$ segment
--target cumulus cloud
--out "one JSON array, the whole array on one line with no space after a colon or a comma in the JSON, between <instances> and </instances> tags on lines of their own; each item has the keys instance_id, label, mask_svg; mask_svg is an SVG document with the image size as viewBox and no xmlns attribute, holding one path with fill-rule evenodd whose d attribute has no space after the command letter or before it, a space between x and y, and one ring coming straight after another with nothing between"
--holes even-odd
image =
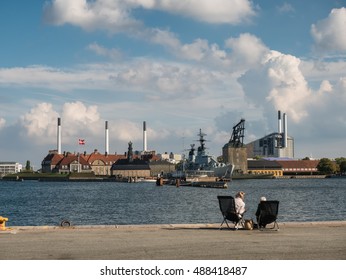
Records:
<instances>
[{"instance_id":1,"label":"cumulus cloud","mask_svg":"<svg viewBox=\"0 0 346 280\"><path fill-rule=\"evenodd\" d=\"M21 118L21 124L26 130L29 137L39 138L43 143L48 139L46 138L56 134L56 126L51 124L55 124L58 116L58 114L53 108L52 104L46 103L40 103L23 116Z\"/></svg>"},{"instance_id":2,"label":"cumulus cloud","mask_svg":"<svg viewBox=\"0 0 346 280\"><path fill-rule=\"evenodd\" d=\"M141 23L131 17L129 13L129 7L127 7L126 1L120 1L98 0L94 1L80 0L68 1L70 0L54 0L50 2L47 2L44 8L44 17L46 22L57 25L71 24L82 28L88 31L93 31L98 29L105 30L111 33L123 32L129 30L135 30L141 27Z\"/></svg>"},{"instance_id":3,"label":"cumulus cloud","mask_svg":"<svg viewBox=\"0 0 346 280\"><path fill-rule=\"evenodd\" d=\"M307 107L309 103L309 99L311 95L311 91L302 73L299 68L300 60L293 56L280 53L272 50L263 60L260 68L250 70L243 75L239 80L243 86L246 96L255 103L259 104L263 104L269 108L272 115L273 109L277 110L281 110L287 113L293 121L297 122L307 116Z\"/></svg>"},{"instance_id":4,"label":"cumulus cloud","mask_svg":"<svg viewBox=\"0 0 346 280\"><path fill-rule=\"evenodd\" d=\"M227 48L232 49L231 59L232 65L237 66L237 69L247 69L255 67L260 63L264 55L270 51L259 38L249 33L245 33L240 35L238 38L231 38L227 39L225 44Z\"/></svg>"},{"instance_id":5,"label":"cumulus cloud","mask_svg":"<svg viewBox=\"0 0 346 280\"><path fill-rule=\"evenodd\" d=\"M245 21L255 15L255 11L251 1L247 0L216 0L212 1L206 0L192 0L186 1L164 0L116 0L112 1L108 0L97 0L93 1L81 0L76 0L72 1L66 0L53 0L45 4L44 11L44 17L47 22L57 25L70 24L77 26L89 31L97 29L105 30L111 33L124 32L129 32L136 34L139 29L143 28L142 23L133 18L131 12L135 9L139 8L157 10L192 18L196 20L211 23L215 23L238 24Z\"/></svg>"},{"instance_id":6,"label":"cumulus cloud","mask_svg":"<svg viewBox=\"0 0 346 280\"><path fill-rule=\"evenodd\" d=\"M167 30L153 29L148 32L148 36L146 36L151 42L160 45L164 47L172 54L178 58L182 59L187 60L195 61L201 63L207 63L211 66L225 66L229 64L226 51L221 49L217 44L210 44L208 40L202 39L197 39L191 43L184 44L179 40L175 34Z\"/></svg>"},{"instance_id":7,"label":"cumulus cloud","mask_svg":"<svg viewBox=\"0 0 346 280\"><path fill-rule=\"evenodd\" d=\"M301 128L301 137L304 138L314 137L319 138L327 138L332 136L335 139L344 139L344 132L346 129L346 118L344 104L346 104L346 77L339 79L337 82L332 84L328 81L322 81L319 90L316 92L311 101L311 107L309 111L309 116L304 123L300 124L297 128L297 132ZM308 122L308 126L304 125ZM321 135L321 131L323 131L323 135Z\"/></svg>"},{"instance_id":8,"label":"cumulus cloud","mask_svg":"<svg viewBox=\"0 0 346 280\"><path fill-rule=\"evenodd\" d=\"M80 102L72 102L70 103L65 103L62 109L61 115L64 128L63 135L70 141L74 138L84 135L94 135L98 133L101 127L99 114L97 110L97 106L86 106ZM39 103L28 112L22 116L20 122L25 131L26 135L34 139L39 139L40 142L44 143L48 143L55 139L57 131L56 122L57 124L57 119L60 115L53 107L53 105L49 103Z\"/></svg>"},{"instance_id":9,"label":"cumulus cloud","mask_svg":"<svg viewBox=\"0 0 346 280\"><path fill-rule=\"evenodd\" d=\"M104 142L104 120L102 119L97 106L87 106L80 101L63 103L60 115L51 103L42 103L38 104L22 116L19 124L20 128L15 130L20 132L22 138L28 138L35 143L42 145L51 144L50 149L55 148L57 132L57 118L61 117L63 149L67 151L75 151L78 147L78 139L83 138L86 142L84 149L91 151L95 148L102 150ZM121 118L117 119L109 119L110 139L113 147L115 142L117 146L116 151L121 146L125 148L128 141L137 142L137 150L142 149L138 145L142 140L142 121L133 121L126 119ZM170 136L171 132L165 128L160 128L148 127L147 134L151 141L160 141Z\"/></svg>"},{"instance_id":10,"label":"cumulus cloud","mask_svg":"<svg viewBox=\"0 0 346 280\"><path fill-rule=\"evenodd\" d=\"M333 91L333 87L331 83L327 80L323 80L318 91L321 94L331 92Z\"/></svg>"},{"instance_id":11,"label":"cumulus cloud","mask_svg":"<svg viewBox=\"0 0 346 280\"><path fill-rule=\"evenodd\" d=\"M65 135L70 138L73 137L84 137L99 134L102 129L102 124L99 112L98 111L98 107L94 105L90 106L87 106L78 100L77 102L69 102L64 104L62 110L62 119L64 123L64 127Z\"/></svg>"},{"instance_id":12,"label":"cumulus cloud","mask_svg":"<svg viewBox=\"0 0 346 280\"><path fill-rule=\"evenodd\" d=\"M344 7L339 9L333 9L330 13L328 17L316 23L311 25L311 33L315 42L315 46L318 51L329 52L337 52L346 53L346 34L345 30L346 22L346 8Z\"/></svg>"},{"instance_id":13,"label":"cumulus cloud","mask_svg":"<svg viewBox=\"0 0 346 280\"><path fill-rule=\"evenodd\" d=\"M346 76L346 61L340 60L335 61L313 60L301 60L300 68L304 76L311 82L319 82L326 79L327 80L335 82L339 80L340 74L345 73Z\"/></svg>"},{"instance_id":14,"label":"cumulus cloud","mask_svg":"<svg viewBox=\"0 0 346 280\"><path fill-rule=\"evenodd\" d=\"M212 23L217 23L238 24L247 20L256 14L251 1L245 0L215 0L211 1L207 0L195 0L183 1L167 0L165 1L157 0L155 1L149 1L154 4L150 8L157 9L176 14L187 16L195 19L196 20ZM144 1L138 0L139 3Z\"/></svg>"}]
</instances>

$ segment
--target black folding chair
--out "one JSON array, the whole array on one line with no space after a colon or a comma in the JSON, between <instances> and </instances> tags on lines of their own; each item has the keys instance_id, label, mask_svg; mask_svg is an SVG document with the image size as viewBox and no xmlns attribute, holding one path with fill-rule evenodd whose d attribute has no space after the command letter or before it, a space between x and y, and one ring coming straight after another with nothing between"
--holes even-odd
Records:
<instances>
[{"instance_id":1,"label":"black folding chair","mask_svg":"<svg viewBox=\"0 0 346 280\"><path fill-rule=\"evenodd\" d=\"M272 228L269 229L274 229L279 230L279 226L277 222L278 211L279 207L279 201L275 200L271 200L273 201L262 201L259 203L258 210L257 215L258 213L257 220L259 229L262 230L269 224L274 223Z\"/></svg>"},{"instance_id":2,"label":"black folding chair","mask_svg":"<svg viewBox=\"0 0 346 280\"><path fill-rule=\"evenodd\" d=\"M235 202L234 198L231 196L217 196L219 203L220 210L222 214L223 218L223 220L220 226L220 229L222 229L223 224L226 223L227 227L231 229L227 221L233 222L235 230L236 229L238 229L239 225L240 225L244 226L244 222L243 217L242 215L236 213Z\"/></svg>"}]
</instances>

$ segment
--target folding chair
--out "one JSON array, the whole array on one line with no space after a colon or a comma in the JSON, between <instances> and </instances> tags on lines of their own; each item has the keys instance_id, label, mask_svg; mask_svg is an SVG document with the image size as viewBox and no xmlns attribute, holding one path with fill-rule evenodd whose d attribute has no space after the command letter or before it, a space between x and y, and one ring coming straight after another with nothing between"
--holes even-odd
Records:
<instances>
[{"instance_id":1,"label":"folding chair","mask_svg":"<svg viewBox=\"0 0 346 280\"><path fill-rule=\"evenodd\" d=\"M222 229L223 224L226 223L227 227L231 229L227 221L233 222L235 230L236 229L238 229L239 225L245 226L244 225L244 223L243 216L236 213L235 205L235 201L233 197L231 196L217 196L219 203L220 210L222 214L223 218L223 220L220 226L220 229Z\"/></svg>"},{"instance_id":2,"label":"folding chair","mask_svg":"<svg viewBox=\"0 0 346 280\"><path fill-rule=\"evenodd\" d=\"M269 224L274 223L273 227L269 229L274 229L279 230L279 226L277 222L278 211L279 207L279 201L275 200L271 200L273 201L262 201L259 203L257 220L259 229L262 230Z\"/></svg>"}]
</instances>

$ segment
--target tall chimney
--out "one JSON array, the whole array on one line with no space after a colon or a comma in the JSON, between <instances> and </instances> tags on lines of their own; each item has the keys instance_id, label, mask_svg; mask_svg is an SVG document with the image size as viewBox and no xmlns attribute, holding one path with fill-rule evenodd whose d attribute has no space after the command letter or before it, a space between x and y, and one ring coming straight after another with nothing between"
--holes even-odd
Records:
<instances>
[{"instance_id":1,"label":"tall chimney","mask_svg":"<svg viewBox=\"0 0 346 280\"><path fill-rule=\"evenodd\" d=\"M108 121L105 121L105 154L108 155L109 153L109 134L108 125Z\"/></svg>"},{"instance_id":2,"label":"tall chimney","mask_svg":"<svg viewBox=\"0 0 346 280\"><path fill-rule=\"evenodd\" d=\"M287 144L288 133L287 132L287 116L285 112L283 115L283 147L286 148L287 148L288 145Z\"/></svg>"},{"instance_id":3,"label":"tall chimney","mask_svg":"<svg viewBox=\"0 0 346 280\"><path fill-rule=\"evenodd\" d=\"M281 116L281 112L279 109L278 114L278 133L281 134L282 132L282 123Z\"/></svg>"},{"instance_id":4,"label":"tall chimney","mask_svg":"<svg viewBox=\"0 0 346 280\"><path fill-rule=\"evenodd\" d=\"M58 154L61 154L61 118L58 118L57 121L57 150Z\"/></svg>"},{"instance_id":5,"label":"tall chimney","mask_svg":"<svg viewBox=\"0 0 346 280\"><path fill-rule=\"evenodd\" d=\"M147 142L146 127L146 123L144 120L143 125L143 152L147 151Z\"/></svg>"}]
</instances>

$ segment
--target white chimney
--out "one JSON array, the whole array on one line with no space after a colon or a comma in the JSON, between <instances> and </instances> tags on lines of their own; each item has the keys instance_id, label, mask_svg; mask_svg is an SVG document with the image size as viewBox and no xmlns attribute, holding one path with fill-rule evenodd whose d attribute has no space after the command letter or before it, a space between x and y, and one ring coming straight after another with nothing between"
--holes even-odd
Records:
<instances>
[{"instance_id":1,"label":"white chimney","mask_svg":"<svg viewBox=\"0 0 346 280\"><path fill-rule=\"evenodd\" d=\"M105 154L108 155L109 153L109 134L108 125L108 121L105 121Z\"/></svg>"},{"instance_id":2,"label":"white chimney","mask_svg":"<svg viewBox=\"0 0 346 280\"><path fill-rule=\"evenodd\" d=\"M283 147L286 148L287 148L288 145L287 144L288 133L287 130L287 116L285 112L283 115Z\"/></svg>"},{"instance_id":3,"label":"white chimney","mask_svg":"<svg viewBox=\"0 0 346 280\"><path fill-rule=\"evenodd\" d=\"M61 118L58 118L57 121L57 150L58 154L61 154Z\"/></svg>"},{"instance_id":4,"label":"white chimney","mask_svg":"<svg viewBox=\"0 0 346 280\"><path fill-rule=\"evenodd\" d=\"M279 109L278 114L278 133L281 134L282 132L282 123L281 116L281 112Z\"/></svg>"},{"instance_id":5,"label":"white chimney","mask_svg":"<svg viewBox=\"0 0 346 280\"><path fill-rule=\"evenodd\" d=\"M147 151L147 142L146 127L146 123L144 120L143 125L143 152Z\"/></svg>"}]
</instances>

